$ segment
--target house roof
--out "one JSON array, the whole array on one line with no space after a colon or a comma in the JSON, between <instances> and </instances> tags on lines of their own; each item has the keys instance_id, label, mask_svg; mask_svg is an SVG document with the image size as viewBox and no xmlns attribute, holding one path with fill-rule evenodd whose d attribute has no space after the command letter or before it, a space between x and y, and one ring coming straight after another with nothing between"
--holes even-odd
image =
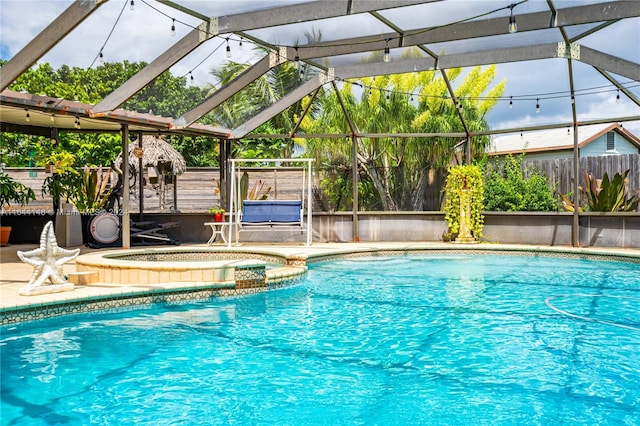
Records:
<instances>
[{"instance_id":1,"label":"house roof","mask_svg":"<svg viewBox=\"0 0 640 426\"><path fill-rule=\"evenodd\" d=\"M513 134L497 135L492 138L488 152L492 155L503 155L512 154L573 150L574 136L571 126L565 128L561 128L522 132L519 134ZM578 126L578 147L582 148L610 131L614 131L620 134L631 143L640 149L640 139L628 130L623 128L622 124L616 123L612 124L601 124Z\"/></svg>"}]
</instances>

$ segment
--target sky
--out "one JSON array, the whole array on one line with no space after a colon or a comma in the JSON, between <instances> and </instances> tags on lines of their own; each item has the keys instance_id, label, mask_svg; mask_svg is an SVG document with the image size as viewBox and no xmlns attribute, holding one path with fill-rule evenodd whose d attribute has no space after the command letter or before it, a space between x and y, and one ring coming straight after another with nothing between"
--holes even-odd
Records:
<instances>
[{"instance_id":1,"label":"sky","mask_svg":"<svg viewBox=\"0 0 640 426\"><path fill-rule=\"evenodd\" d=\"M105 61L152 61L202 21L150 0L134 0L134 9L130 9L130 0L110 0L83 22L41 59L56 68L64 64L84 68L99 65L98 56L101 49ZM486 116L492 129L502 129L571 122L571 114L567 62L563 58L498 65L495 81L507 81L503 99ZM0 0L0 59L10 59L71 4L71 0ZM573 61L578 115L578 121L605 118L640 115L640 108L620 93L620 100L614 87L592 67L578 61ZM170 69L175 76L193 76L196 85L216 84L210 72L229 60L254 63L258 58L246 39L241 50L236 35L222 35L206 42ZM580 40L581 44L640 64L640 17L614 24L595 34ZM408 16L395 16L401 11L392 11L387 14L405 25L406 29L419 28L465 17L508 5L510 1L482 0L457 0L455 18L449 1L429 8L429 14L404 12ZM194 0L179 2L211 17L243 12L250 9L285 4L287 0ZM297 40L304 40L300 33L310 28L296 24L274 30L257 30L251 33L274 43L293 44ZM338 20L323 27L326 39L357 36L357 30ZM515 9L516 14L540 11L546 6L546 0L529 0ZM560 8L601 2L597 0L555 0L556 7ZM463 42L440 46L429 46L435 51L446 48L448 54L469 47ZM616 76L622 82L630 87L635 96L640 97L640 83ZM640 137L640 121L624 123L624 127ZM365 20L361 24L370 27L370 31L389 32L388 28ZM507 43L517 44L519 40L532 34L516 33ZM230 36L231 59L226 57L226 39ZM171 26L175 17L176 36L171 36ZM536 103L540 104L540 112L536 112ZM510 107L509 100L512 95L514 100Z\"/></svg>"}]
</instances>

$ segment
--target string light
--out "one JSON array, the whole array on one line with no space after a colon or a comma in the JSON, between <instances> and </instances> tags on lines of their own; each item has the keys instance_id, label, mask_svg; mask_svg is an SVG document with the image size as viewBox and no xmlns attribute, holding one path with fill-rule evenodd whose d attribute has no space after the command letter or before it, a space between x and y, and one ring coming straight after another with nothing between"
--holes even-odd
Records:
<instances>
[{"instance_id":1,"label":"string light","mask_svg":"<svg viewBox=\"0 0 640 426\"><path fill-rule=\"evenodd\" d=\"M175 19L175 18L172 18L171 35L173 38L176 34Z\"/></svg>"},{"instance_id":2,"label":"string light","mask_svg":"<svg viewBox=\"0 0 640 426\"><path fill-rule=\"evenodd\" d=\"M131 0L130 3L130 10L133 11L135 7L134 0Z\"/></svg>"},{"instance_id":3,"label":"string light","mask_svg":"<svg viewBox=\"0 0 640 426\"><path fill-rule=\"evenodd\" d=\"M190 78L191 85L192 84L194 84L194 80L195 80L193 75L191 71L189 72Z\"/></svg>"},{"instance_id":4,"label":"string light","mask_svg":"<svg viewBox=\"0 0 640 426\"><path fill-rule=\"evenodd\" d=\"M389 62L390 60L390 50L388 45L389 41L389 39L386 39L386 45L384 49L384 54L383 58L384 62Z\"/></svg>"},{"instance_id":5,"label":"string light","mask_svg":"<svg viewBox=\"0 0 640 426\"><path fill-rule=\"evenodd\" d=\"M104 58L102 50L99 53L99 62L102 63L104 62Z\"/></svg>"},{"instance_id":6,"label":"string light","mask_svg":"<svg viewBox=\"0 0 640 426\"><path fill-rule=\"evenodd\" d=\"M30 122L30 115L28 110L26 108L25 110L26 114L25 118L26 122Z\"/></svg>"},{"instance_id":7,"label":"string light","mask_svg":"<svg viewBox=\"0 0 640 426\"><path fill-rule=\"evenodd\" d=\"M451 99L446 95L433 95L415 94L412 92L407 92L379 87L374 86L344 79L336 78L346 84L351 84L359 87L367 91L370 97L373 89L378 90L381 96L385 93L393 91L395 94L402 95L407 99L412 99L414 95L417 96L419 101L423 98ZM539 113L540 103L540 94L536 97L532 94L528 95L521 95L505 97L468 97L469 100L509 100L509 107L512 108L514 99L523 101L536 100L536 109ZM597 91L597 89L602 89L611 86L599 86L580 90L584 93L577 95L588 95L598 93L610 92L614 89L609 88L608 90ZM566 92L553 92L541 94L543 99L557 99L564 98L569 94ZM455 108L460 108L464 106L464 97L459 100L450 100ZM640 83L635 83L625 87L639 87ZM574 103L575 96L571 93L571 102ZM373 83L373 76L371 80Z\"/></svg>"},{"instance_id":8,"label":"string light","mask_svg":"<svg viewBox=\"0 0 640 426\"><path fill-rule=\"evenodd\" d=\"M229 38L226 38L226 57L229 58L231 57L231 51L229 43Z\"/></svg>"},{"instance_id":9,"label":"string light","mask_svg":"<svg viewBox=\"0 0 640 426\"><path fill-rule=\"evenodd\" d=\"M302 64L299 68L299 75L300 79L303 79L304 77L304 72L305 70L303 65Z\"/></svg>"},{"instance_id":10,"label":"string light","mask_svg":"<svg viewBox=\"0 0 640 426\"><path fill-rule=\"evenodd\" d=\"M241 50L243 49L243 38L241 37L239 41L239 46L238 44L239 50Z\"/></svg>"},{"instance_id":11,"label":"string light","mask_svg":"<svg viewBox=\"0 0 640 426\"><path fill-rule=\"evenodd\" d=\"M620 103L620 96L619 89L617 89L616 99L616 103Z\"/></svg>"},{"instance_id":12,"label":"string light","mask_svg":"<svg viewBox=\"0 0 640 426\"><path fill-rule=\"evenodd\" d=\"M74 125L76 129L80 129L81 125L79 117L77 115L75 116Z\"/></svg>"},{"instance_id":13,"label":"string light","mask_svg":"<svg viewBox=\"0 0 640 426\"><path fill-rule=\"evenodd\" d=\"M518 29L515 16L513 14L513 8L517 5L512 3L509 7L509 8L511 12L509 20L508 31L510 33L516 33Z\"/></svg>"},{"instance_id":14,"label":"string light","mask_svg":"<svg viewBox=\"0 0 640 426\"><path fill-rule=\"evenodd\" d=\"M296 68L298 68L299 70L300 64L300 58L298 52L298 48L296 45L295 50L296 53L294 59Z\"/></svg>"}]
</instances>

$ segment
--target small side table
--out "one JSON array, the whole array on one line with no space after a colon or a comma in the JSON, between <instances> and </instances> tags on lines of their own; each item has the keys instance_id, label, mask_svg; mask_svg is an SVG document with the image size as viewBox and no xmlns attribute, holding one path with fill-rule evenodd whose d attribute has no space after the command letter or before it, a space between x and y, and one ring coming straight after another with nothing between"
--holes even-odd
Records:
<instances>
[{"instance_id":1,"label":"small side table","mask_svg":"<svg viewBox=\"0 0 640 426\"><path fill-rule=\"evenodd\" d=\"M228 239L224 232L227 226L231 226L231 221L222 221L220 222L205 222L204 225L206 226L210 226L212 230L212 235L207 244L209 245L213 245L217 239L218 235L221 237L225 244L228 243Z\"/></svg>"}]
</instances>

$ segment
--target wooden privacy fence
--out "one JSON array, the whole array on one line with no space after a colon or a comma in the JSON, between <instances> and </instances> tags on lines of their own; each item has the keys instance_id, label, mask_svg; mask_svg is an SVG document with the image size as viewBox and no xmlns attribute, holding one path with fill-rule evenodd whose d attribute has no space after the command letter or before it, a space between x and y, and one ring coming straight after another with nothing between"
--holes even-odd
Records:
<instances>
[{"instance_id":1,"label":"wooden privacy fence","mask_svg":"<svg viewBox=\"0 0 640 426\"><path fill-rule=\"evenodd\" d=\"M205 212L211 207L219 205L219 196L216 192L214 179L218 179L219 174L217 168L188 168L186 172L177 178L178 209L184 213L197 212ZM605 172L611 177L616 174L629 170L629 191L634 192L640 190L640 154L628 154L580 158L580 169L594 174L600 180ZM300 169L293 168L274 171L249 170L250 186L259 178L265 183L265 187L271 187L270 198L296 198L300 189ZM556 187L558 193L568 194L573 191L573 159L543 160L528 160L524 157L523 168L532 167L544 174ZM41 195L42 180L49 175L40 168L9 168L9 174L34 189L38 199L22 209L26 210L41 209L52 211L51 197ZM442 191L447 174L442 170L431 171L425 193L424 211L440 211ZM159 195L154 188L144 187L144 212L159 212ZM131 212L138 212L138 195L136 186L131 197ZM322 204L314 199L314 211L322 211ZM579 173L579 185L584 185L584 177ZM167 197L173 199L172 190L167 190ZM318 183L313 182L315 189Z\"/></svg>"},{"instance_id":2,"label":"wooden privacy fence","mask_svg":"<svg viewBox=\"0 0 640 426\"><path fill-rule=\"evenodd\" d=\"M601 179L606 172L611 180L616 173L622 173L629 169L628 180L628 189L632 194L640 190L640 154L625 154L623 155L613 155L590 157L584 157L579 159L579 186L585 186L583 171L593 174L597 179ZM528 161L525 156L523 163L523 168L532 167L547 176L550 182L554 183L558 192L564 194L568 194L573 192L574 170L573 164L573 159L535 160Z\"/></svg>"}]
</instances>

